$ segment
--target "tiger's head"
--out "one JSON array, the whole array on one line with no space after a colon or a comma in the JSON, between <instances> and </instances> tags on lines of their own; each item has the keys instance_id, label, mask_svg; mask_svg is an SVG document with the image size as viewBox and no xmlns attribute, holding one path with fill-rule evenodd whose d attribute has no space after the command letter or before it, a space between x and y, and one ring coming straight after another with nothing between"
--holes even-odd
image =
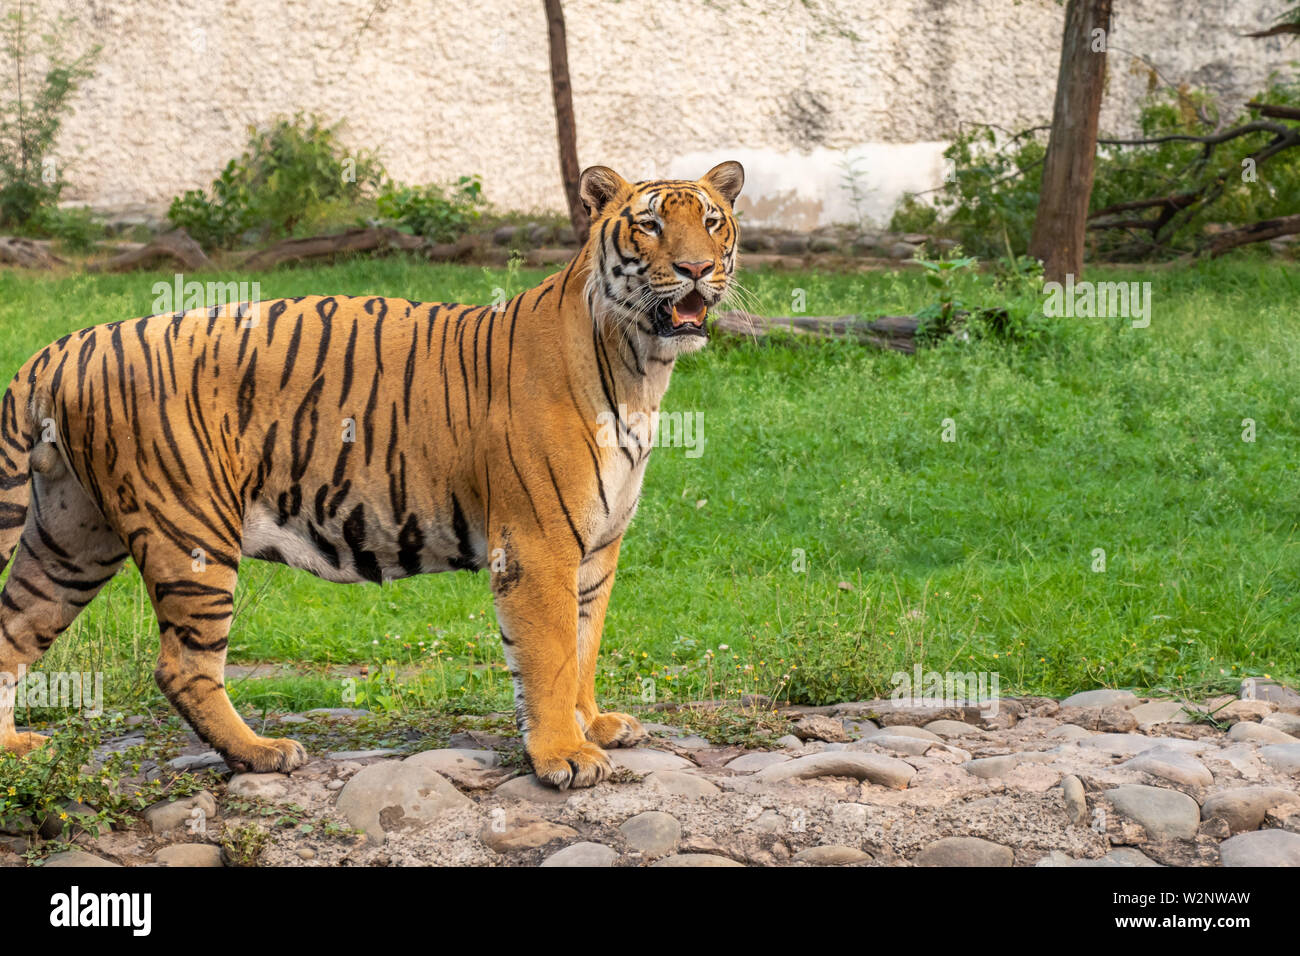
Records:
<instances>
[{"instance_id":1,"label":"tiger's head","mask_svg":"<svg viewBox=\"0 0 1300 956\"><path fill-rule=\"evenodd\" d=\"M738 234L732 206L744 183L744 169L737 161L721 162L698 181L663 180L629 183L610 167L590 167L581 175L580 194L591 220L588 301L597 317L609 316L640 337L652 354L671 356L699 350L707 340L707 312L726 295L735 269Z\"/></svg>"}]
</instances>

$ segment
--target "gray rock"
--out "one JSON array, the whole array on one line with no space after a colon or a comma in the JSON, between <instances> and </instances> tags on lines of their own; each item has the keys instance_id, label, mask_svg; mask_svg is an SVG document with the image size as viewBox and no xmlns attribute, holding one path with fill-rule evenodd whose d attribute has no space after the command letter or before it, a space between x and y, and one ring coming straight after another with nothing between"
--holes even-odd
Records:
<instances>
[{"instance_id":1,"label":"gray rock","mask_svg":"<svg viewBox=\"0 0 1300 956\"><path fill-rule=\"evenodd\" d=\"M1290 803L1300 803L1300 794L1283 788L1262 786L1246 786L1216 793L1205 799L1202 808L1202 817L1207 820L1216 818L1225 820L1232 834L1258 829L1263 823L1267 811L1274 807Z\"/></svg>"},{"instance_id":2,"label":"gray rock","mask_svg":"<svg viewBox=\"0 0 1300 956\"><path fill-rule=\"evenodd\" d=\"M338 761L346 761L379 758L393 756L400 754L400 750L388 748L377 748L379 749L341 751L328 753L327 759Z\"/></svg>"},{"instance_id":3,"label":"gray rock","mask_svg":"<svg viewBox=\"0 0 1300 956\"><path fill-rule=\"evenodd\" d=\"M1072 741L1094 736L1093 732L1077 725L1066 723L1047 732L1046 736L1050 738Z\"/></svg>"},{"instance_id":4,"label":"gray rock","mask_svg":"<svg viewBox=\"0 0 1300 956\"><path fill-rule=\"evenodd\" d=\"M836 718L818 715L812 715L801 718L792 725L793 734L801 740L820 740L828 742L844 742L849 739L842 722Z\"/></svg>"},{"instance_id":5,"label":"gray rock","mask_svg":"<svg viewBox=\"0 0 1300 956\"><path fill-rule=\"evenodd\" d=\"M1083 859L1075 861L1070 865L1077 867L1161 867L1162 865L1152 860L1137 849L1129 847L1117 847L1098 859Z\"/></svg>"},{"instance_id":6,"label":"gray rock","mask_svg":"<svg viewBox=\"0 0 1300 956\"><path fill-rule=\"evenodd\" d=\"M659 770L680 770L696 766L688 760L673 754L648 748L622 748L606 751L611 764L615 769L621 769L637 774L646 774Z\"/></svg>"},{"instance_id":7,"label":"gray rock","mask_svg":"<svg viewBox=\"0 0 1300 956\"><path fill-rule=\"evenodd\" d=\"M1278 771L1293 776L1300 776L1300 743L1282 743L1262 746L1259 750L1259 755L1269 766Z\"/></svg>"},{"instance_id":8,"label":"gray rock","mask_svg":"<svg viewBox=\"0 0 1300 956\"><path fill-rule=\"evenodd\" d=\"M678 854L666 857L655 862L652 866L677 868L684 867L738 867L744 865L726 857L712 854L700 853L691 853L687 854Z\"/></svg>"},{"instance_id":9,"label":"gray rock","mask_svg":"<svg viewBox=\"0 0 1300 956\"><path fill-rule=\"evenodd\" d=\"M931 741L915 737L885 733L876 733L844 746L843 749L854 751L868 751L872 748L880 748L915 756L923 755L936 744Z\"/></svg>"},{"instance_id":10,"label":"gray rock","mask_svg":"<svg viewBox=\"0 0 1300 956\"><path fill-rule=\"evenodd\" d=\"M1284 713L1280 712L1265 716L1261 722L1262 726L1274 728L1300 739L1300 714Z\"/></svg>"},{"instance_id":11,"label":"gray rock","mask_svg":"<svg viewBox=\"0 0 1300 956\"><path fill-rule=\"evenodd\" d=\"M506 801L520 801L543 804L564 804L569 798L572 791L563 791L541 784L534 773L507 780L493 790L493 797Z\"/></svg>"},{"instance_id":12,"label":"gray rock","mask_svg":"<svg viewBox=\"0 0 1300 956\"><path fill-rule=\"evenodd\" d=\"M594 842L585 841L570 845L550 855L539 865L543 867L612 867L617 859L618 854L613 848Z\"/></svg>"},{"instance_id":13,"label":"gray rock","mask_svg":"<svg viewBox=\"0 0 1300 956\"><path fill-rule=\"evenodd\" d=\"M163 801L155 804L145 810L143 815L151 830L156 835L161 835L177 830L199 832L204 832L197 825L204 824L217 814L217 806L214 796L209 791L203 791L171 802ZM191 822L196 824L192 829Z\"/></svg>"},{"instance_id":14,"label":"gray rock","mask_svg":"<svg viewBox=\"0 0 1300 956\"><path fill-rule=\"evenodd\" d=\"M916 772L910 765L898 759L882 755L850 752L829 752L800 757L781 764L771 766L755 774L755 778L767 783L830 776L850 777L897 789L905 789Z\"/></svg>"},{"instance_id":15,"label":"gray rock","mask_svg":"<svg viewBox=\"0 0 1300 956\"><path fill-rule=\"evenodd\" d=\"M182 843L163 847L154 854L154 860L162 866L175 867L223 867L222 850L217 846L205 843Z\"/></svg>"},{"instance_id":16,"label":"gray rock","mask_svg":"<svg viewBox=\"0 0 1300 956\"><path fill-rule=\"evenodd\" d=\"M801 255L807 251L809 241L807 236L801 235L793 235L779 238L777 246L780 253L786 255Z\"/></svg>"},{"instance_id":17,"label":"gray rock","mask_svg":"<svg viewBox=\"0 0 1300 956\"><path fill-rule=\"evenodd\" d=\"M1074 694L1061 701L1061 706L1082 707L1099 707L1103 708L1114 706L1129 707L1138 703L1138 698L1130 691L1103 688Z\"/></svg>"},{"instance_id":18,"label":"gray rock","mask_svg":"<svg viewBox=\"0 0 1300 956\"><path fill-rule=\"evenodd\" d=\"M1079 740L1078 745L1083 748L1100 750L1113 755L1128 757L1151 749L1162 748L1192 753L1209 749L1212 745L1199 741L1170 738L1154 737L1130 733L1099 733Z\"/></svg>"},{"instance_id":19,"label":"gray rock","mask_svg":"<svg viewBox=\"0 0 1300 956\"><path fill-rule=\"evenodd\" d=\"M56 839L66 834L85 832L97 816L97 811L93 808L77 801L64 801L59 805L59 810L49 813L42 821L38 829L39 835L48 840ZM68 815L66 819L62 818L64 814Z\"/></svg>"},{"instance_id":20,"label":"gray rock","mask_svg":"<svg viewBox=\"0 0 1300 956\"><path fill-rule=\"evenodd\" d=\"M1153 701L1130 708L1131 715L1137 720L1137 727L1144 730L1149 727L1165 723L1186 723L1190 718L1179 701Z\"/></svg>"},{"instance_id":21,"label":"gray rock","mask_svg":"<svg viewBox=\"0 0 1300 956\"><path fill-rule=\"evenodd\" d=\"M288 783L290 779L288 775L276 773L240 773L231 778L227 786L228 795L267 800L275 802L283 800L288 795Z\"/></svg>"},{"instance_id":22,"label":"gray rock","mask_svg":"<svg viewBox=\"0 0 1300 956\"><path fill-rule=\"evenodd\" d=\"M404 762L438 772L461 786L472 787L478 786L500 775L491 773L502 764L499 754L493 751L456 748L447 748L420 752L407 758Z\"/></svg>"},{"instance_id":23,"label":"gray rock","mask_svg":"<svg viewBox=\"0 0 1300 956\"><path fill-rule=\"evenodd\" d=\"M887 254L889 258L898 259L910 259L914 257L917 247L907 243L901 242L897 242L890 246Z\"/></svg>"},{"instance_id":24,"label":"gray rock","mask_svg":"<svg viewBox=\"0 0 1300 956\"><path fill-rule=\"evenodd\" d=\"M903 724L897 724L884 727L867 734L866 737L877 736L901 736L933 742L941 742L942 738L937 734L922 727Z\"/></svg>"},{"instance_id":25,"label":"gray rock","mask_svg":"<svg viewBox=\"0 0 1300 956\"><path fill-rule=\"evenodd\" d=\"M720 788L708 780L689 772L677 771L653 771L645 777L644 783L653 789L672 796L688 799L704 799L721 793Z\"/></svg>"},{"instance_id":26,"label":"gray rock","mask_svg":"<svg viewBox=\"0 0 1300 956\"><path fill-rule=\"evenodd\" d=\"M498 811L484 826L480 833L480 841L501 855L516 850L534 849L552 842L577 836L577 831L570 827L552 822L526 811L515 810L504 814Z\"/></svg>"},{"instance_id":27,"label":"gray rock","mask_svg":"<svg viewBox=\"0 0 1300 956\"><path fill-rule=\"evenodd\" d=\"M91 854L76 850L72 850L51 855L43 864L44 868L74 868L97 867L117 867L121 865Z\"/></svg>"},{"instance_id":28,"label":"gray rock","mask_svg":"<svg viewBox=\"0 0 1300 956\"><path fill-rule=\"evenodd\" d=\"M1162 747L1147 750L1119 766L1143 772L1182 785L1194 787L1205 787L1213 785L1213 775L1201 762L1191 755Z\"/></svg>"},{"instance_id":29,"label":"gray rock","mask_svg":"<svg viewBox=\"0 0 1300 956\"><path fill-rule=\"evenodd\" d=\"M168 767L179 772L197 772L205 769L225 767L225 759L214 751L208 751L204 753L178 756L168 762Z\"/></svg>"},{"instance_id":30,"label":"gray rock","mask_svg":"<svg viewBox=\"0 0 1300 956\"><path fill-rule=\"evenodd\" d=\"M1003 776L1023 763L1049 763L1055 758L1051 753L1032 751L1024 751L1019 753L974 759L962 764L967 772L982 779L991 779Z\"/></svg>"},{"instance_id":31,"label":"gray rock","mask_svg":"<svg viewBox=\"0 0 1300 956\"><path fill-rule=\"evenodd\" d=\"M809 243L809 250L816 253L826 253L838 251L839 247L838 243L832 238L827 236L814 236Z\"/></svg>"},{"instance_id":32,"label":"gray rock","mask_svg":"<svg viewBox=\"0 0 1300 956\"><path fill-rule=\"evenodd\" d=\"M972 736L984 736L984 732L979 728L962 721L946 720L938 720L927 723L923 729L940 737L945 738Z\"/></svg>"},{"instance_id":33,"label":"gray rock","mask_svg":"<svg viewBox=\"0 0 1300 956\"><path fill-rule=\"evenodd\" d=\"M430 824L446 810L473 806L473 802L454 788L446 779L436 772L419 766L397 761L384 761L367 766L353 776L339 793L337 806L353 826L365 832L372 842L383 843L387 832Z\"/></svg>"},{"instance_id":34,"label":"gray rock","mask_svg":"<svg viewBox=\"0 0 1300 956\"><path fill-rule=\"evenodd\" d=\"M677 847L681 837L681 824L676 818L667 813L659 811L647 811L631 817L618 828L630 846L649 858L655 858L672 853Z\"/></svg>"},{"instance_id":35,"label":"gray rock","mask_svg":"<svg viewBox=\"0 0 1300 956\"><path fill-rule=\"evenodd\" d=\"M823 845L805 849L797 853L792 857L793 861L819 866L832 866L849 865L871 861L871 855L857 848L843 845Z\"/></svg>"},{"instance_id":36,"label":"gray rock","mask_svg":"<svg viewBox=\"0 0 1300 956\"><path fill-rule=\"evenodd\" d=\"M1300 691L1266 678L1248 678L1243 681L1240 694L1243 699L1250 699L1274 703L1280 707L1293 713L1300 713Z\"/></svg>"},{"instance_id":37,"label":"gray rock","mask_svg":"<svg viewBox=\"0 0 1300 956\"><path fill-rule=\"evenodd\" d=\"M1257 866L1278 867L1300 867L1300 834L1279 830L1261 830L1241 834L1231 837L1220 845L1222 865L1226 867L1253 867Z\"/></svg>"},{"instance_id":38,"label":"gray rock","mask_svg":"<svg viewBox=\"0 0 1300 956\"><path fill-rule=\"evenodd\" d=\"M789 749L798 750L802 748L804 744L799 738L791 734L788 734L778 738L776 744L783 749Z\"/></svg>"},{"instance_id":39,"label":"gray rock","mask_svg":"<svg viewBox=\"0 0 1300 956\"><path fill-rule=\"evenodd\" d=\"M917 866L956 867L1011 867L1014 862L1014 854L1010 848L976 837L947 837L930 844L918 854L913 862Z\"/></svg>"},{"instance_id":40,"label":"gray rock","mask_svg":"<svg viewBox=\"0 0 1300 956\"><path fill-rule=\"evenodd\" d=\"M1267 744L1300 744L1300 739L1277 728L1247 721L1242 721L1233 725L1228 732L1228 739L1234 741L1257 742Z\"/></svg>"},{"instance_id":41,"label":"gray rock","mask_svg":"<svg viewBox=\"0 0 1300 956\"><path fill-rule=\"evenodd\" d=\"M1068 817L1073 825L1079 825L1087 821L1087 807L1085 791L1081 781L1077 776L1071 774L1065 776L1061 782L1061 787Z\"/></svg>"},{"instance_id":42,"label":"gray rock","mask_svg":"<svg viewBox=\"0 0 1300 956\"><path fill-rule=\"evenodd\" d=\"M1106 796L1116 811L1140 824L1154 842L1177 839L1194 840L1200 820L1200 809L1195 800L1180 791L1137 784L1126 784L1107 791Z\"/></svg>"},{"instance_id":43,"label":"gray rock","mask_svg":"<svg viewBox=\"0 0 1300 956\"><path fill-rule=\"evenodd\" d=\"M773 765L787 762L791 759L789 755L777 752L755 752L742 755L732 760L725 765L725 769L741 773L750 773L759 771Z\"/></svg>"},{"instance_id":44,"label":"gray rock","mask_svg":"<svg viewBox=\"0 0 1300 956\"><path fill-rule=\"evenodd\" d=\"M348 720L370 715L369 710L354 708L316 708L306 712L307 716L318 718Z\"/></svg>"}]
</instances>

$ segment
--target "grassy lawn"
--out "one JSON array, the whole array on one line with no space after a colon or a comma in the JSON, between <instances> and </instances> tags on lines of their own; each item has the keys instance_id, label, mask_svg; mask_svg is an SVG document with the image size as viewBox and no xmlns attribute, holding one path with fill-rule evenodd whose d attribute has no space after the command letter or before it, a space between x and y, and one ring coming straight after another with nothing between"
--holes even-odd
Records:
<instances>
[{"instance_id":1,"label":"grassy lawn","mask_svg":"<svg viewBox=\"0 0 1300 956\"><path fill-rule=\"evenodd\" d=\"M1297 304L1300 278L1294 267L1241 258L1186 270L1089 276L1152 282L1152 324L1139 330L1123 319L1064 319L1033 343L952 342L909 358L842 343L720 342L680 363L664 408L704 415L704 454L661 447L651 461L640 511L625 541L598 677L605 700L692 699L757 691L811 703L889 695L891 674L913 668L998 672L1002 692L1064 693L1101 684L1203 692L1249 675L1300 678L1297 523L1300 516ZM246 562L230 662L267 666L230 684L237 703L257 712L343 705L346 678L368 665L365 706L390 709L506 709L509 690L485 573L429 576L385 585L331 585L289 568ZM0 276L0 364L9 376L31 352L71 329L152 312L153 284L171 275L41 277L4 271ZM134 569L123 572L46 657L45 669L105 671L107 698L128 710L162 704L151 679L157 637ZM263 297L313 293L383 293L425 300L491 301L494 287L531 284L544 275L386 259L220 279L258 279ZM789 313L795 289L805 289L809 314L913 312L931 298L916 273L819 274L746 272L741 276L761 312ZM966 278L968 299L995 301L987 279ZM1255 420L1256 441L1243 441L1243 419ZM944 419L952 419L956 441L943 441Z\"/></svg>"}]
</instances>

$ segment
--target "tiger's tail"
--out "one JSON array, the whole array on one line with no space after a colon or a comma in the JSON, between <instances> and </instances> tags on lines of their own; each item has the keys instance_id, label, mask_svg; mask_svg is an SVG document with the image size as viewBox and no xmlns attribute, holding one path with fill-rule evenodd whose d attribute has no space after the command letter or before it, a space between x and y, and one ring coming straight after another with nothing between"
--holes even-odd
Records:
<instances>
[{"instance_id":1,"label":"tiger's tail","mask_svg":"<svg viewBox=\"0 0 1300 956\"><path fill-rule=\"evenodd\" d=\"M25 524L30 497L31 463L33 440L36 436L31 405L33 382L24 369L12 379L0 403L0 571L7 565L17 547Z\"/></svg>"}]
</instances>

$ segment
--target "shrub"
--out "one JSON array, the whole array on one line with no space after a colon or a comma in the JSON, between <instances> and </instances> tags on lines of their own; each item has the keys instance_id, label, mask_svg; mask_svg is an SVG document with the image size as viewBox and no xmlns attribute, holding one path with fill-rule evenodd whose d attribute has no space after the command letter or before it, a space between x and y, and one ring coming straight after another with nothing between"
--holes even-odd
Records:
<instances>
[{"instance_id":1,"label":"shrub","mask_svg":"<svg viewBox=\"0 0 1300 956\"><path fill-rule=\"evenodd\" d=\"M317 117L297 114L291 119L281 117L265 128L249 127L249 144L240 158L230 160L207 192L193 189L174 199L167 214L170 222L184 229L202 245L228 248L240 241L276 239L295 234L326 219L350 211L379 188L384 172L374 153L365 150L350 156L338 139L338 125L327 126Z\"/></svg>"},{"instance_id":2,"label":"shrub","mask_svg":"<svg viewBox=\"0 0 1300 956\"><path fill-rule=\"evenodd\" d=\"M1276 135L1265 129L1238 136L1210 148L1196 141L1172 140L1140 146L1099 143L1090 208L1095 213L1120 204L1179 194L1195 194L1198 199L1166 217L1155 230L1137 226L1089 230L1090 254L1102 259L1127 259L1183 253L1194 249L1217 223L1245 224L1289 213L1300 207L1300 147L1275 153L1253 178L1243 174L1243 162ZM895 211L889 228L896 231L922 231L954 239L981 259L1023 254L1027 250L1038 202L1042 163L1046 152L1046 132L1030 129L1008 138L983 125L961 133L944 153L956 173L929 197L906 195ZM1222 117L1209 95L1185 88L1160 89L1147 99L1138 121L1143 140L1174 136L1203 137L1250 121L1249 114ZM1300 81L1276 78L1254 99L1279 106L1300 106ZM1107 215L1111 222L1155 221L1160 211L1153 208Z\"/></svg>"},{"instance_id":3,"label":"shrub","mask_svg":"<svg viewBox=\"0 0 1300 956\"><path fill-rule=\"evenodd\" d=\"M67 51L65 37L75 36L75 21L61 17L43 25L21 2L0 21L0 48L8 62L3 70L3 99L0 103L0 228L25 234L61 236L61 228L68 222L56 205L65 184L62 165L55 162L52 151L73 93L92 73L91 64L98 51L97 46L74 58ZM86 217L74 215L70 230L87 221Z\"/></svg>"},{"instance_id":4,"label":"shrub","mask_svg":"<svg viewBox=\"0 0 1300 956\"><path fill-rule=\"evenodd\" d=\"M392 183L377 198L377 211L382 218L394 221L414 234L439 242L451 241L463 234L480 219L482 211L481 183L478 176L462 176L446 187L436 184L413 187Z\"/></svg>"}]
</instances>

